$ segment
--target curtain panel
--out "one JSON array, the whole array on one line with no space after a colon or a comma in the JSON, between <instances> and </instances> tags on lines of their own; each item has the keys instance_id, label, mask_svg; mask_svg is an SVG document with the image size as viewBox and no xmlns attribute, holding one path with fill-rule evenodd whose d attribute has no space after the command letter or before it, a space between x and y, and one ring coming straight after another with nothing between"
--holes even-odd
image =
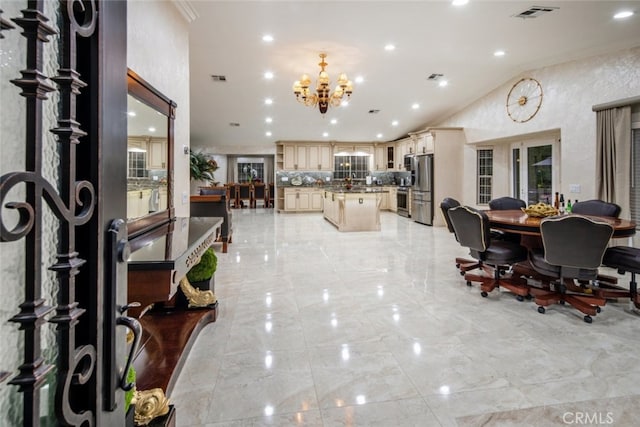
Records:
<instances>
[{"instance_id":1,"label":"curtain panel","mask_svg":"<svg viewBox=\"0 0 640 427\"><path fill-rule=\"evenodd\" d=\"M605 201L618 204L622 208L621 217L630 218L630 205L629 200L631 167L630 163L631 143L631 106L620 107L597 111L597 130L596 189L598 198Z\"/></svg>"}]
</instances>

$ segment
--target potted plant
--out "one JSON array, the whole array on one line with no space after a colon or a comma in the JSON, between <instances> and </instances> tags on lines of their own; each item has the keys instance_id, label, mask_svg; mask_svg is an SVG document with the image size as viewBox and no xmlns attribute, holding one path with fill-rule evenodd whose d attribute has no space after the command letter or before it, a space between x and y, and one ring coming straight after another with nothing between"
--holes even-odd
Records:
<instances>
[{"instance_id":1,"label":"potted plant","mask_svg":"<svg viewBox=\"0 0 640 427\"><path fill-rule=\"evenodd\" d=\"M217 256L212 248L208 248L203 254L199 263L194 266L187 274L187 278L192 286L200 289L201 290L209 290L214 291L214 274L217 268Z\"/></svg>"},{"instance_id":2,"label":"potted plant","mask_svg":"<svg viewBox=\"0 0 640 427\"><path fill-rule=\"evenodd\" d=\"M214 286L214 274L217 268L217 257L212 247L208 248L203 254L198 264L192 267L189 271L186 276L187 283L185 288L182 280L180 287L180 291L177 296L177 305L183 307L199 307L208 306L215 301Z\"/></svg>"},{"instance_id":3,"label":"potted plant","mask_svg":"<svg viewBox=\"0 0 640 427\"><path fill-rule=\"evenodd\" d=\"M216 161L203 153L198 151L190 150L190 176L191 180L199 181L203 181L208 184L214 180L214 172L218 169L218 165Z\"/></svg>"}]
</instances>

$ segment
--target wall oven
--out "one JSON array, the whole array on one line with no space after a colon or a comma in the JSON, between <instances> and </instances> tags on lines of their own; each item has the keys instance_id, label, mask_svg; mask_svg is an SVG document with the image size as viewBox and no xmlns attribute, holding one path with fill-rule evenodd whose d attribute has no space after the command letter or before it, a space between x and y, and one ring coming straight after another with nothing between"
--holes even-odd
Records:
<instances>
[{"instance_id":1,"label":"wall oven","mask_svg":"<svg viewBox=\"0 0 640 427\"><path fill-rule=\"evenodd\" d=\"M409 195L409 187L401 187L403 186L397 188L397 213L402 216L409 217L409 206L410 202Z\"/></svg>"}]
</instances>

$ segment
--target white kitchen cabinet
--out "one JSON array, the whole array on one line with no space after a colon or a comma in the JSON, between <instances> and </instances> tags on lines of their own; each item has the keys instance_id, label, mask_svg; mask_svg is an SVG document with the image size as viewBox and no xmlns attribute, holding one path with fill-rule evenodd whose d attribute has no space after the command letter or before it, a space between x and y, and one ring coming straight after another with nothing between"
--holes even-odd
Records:
<instances>
[{"instance_id":1,"label":"white kitchen cabinet","mask_svg":"<svg viewBox=\"0 0 640 427\"><path fill-rule=\"evenodd\" d=\"M431 154L434 152L433 135L429 134L425 134L418 137L417 139L416 152L419 154Z\"/></svg>"},{"instance_id":2,"label":"white kitchen cabinet","mask_svg":"<svg viewBox=\"0 0 640 427\"><path fill-rule=\"evenodd\" d=\"M397 187L383 187L386 188L384 189L389 191L388 196L388 209L392 212L397 212Z\"/></svg>"},{"instance_id":3,"label":"white kitchen cabinet","mask_svg":"<svg viewBox=\"0 0 640 427\"><path fill-rule=\"evenodd\" d=\"M145 189L141 190L129 191L127 193L127 219L138 218L149 214L149 205L151 197L152 189Z\"/></svg>"},{"instance_id":4,"label":"white kitchen cabinet","mask_svg":"<svg viewBox=\"0 0 640 427\"><path fill-rule=\"evenodd\" d=\"M327 145L312 145L300 143L284 143L282 146L282 170L290 170L329 171L333 170L333 159L331 146Z\"/></svg>"},{"instance_id":5,"label":"white kitchen cabinet","mask_svg":"<svg viewBox=\"0 0 640 427\"><path fill-rule=\"evenodd\" d=\"M155 170L162 169L167 169L167 148L166 139L155 139L151 138L148 145L147 168Z\"/></svg>"},{"instance_id":6,"label":"white kitchen cabinet","mask_svg":"<svg viewBox=\"0 0 640 427\"><path fill-rule=\"evenodd\" d=\"M379 194L381 194L381 197L380 210L389 210L389 193L383 192Z\"/></svg>"},{"instance_id":7,"label":"white kitchen cabinet","mask_svg":"<svg viewBox=\"0 0 640 427\"><path fill-rule=\"evenodd\" d=\"M317 146L308 146L306 152L307 160L307 165L309 170L329 171L333 170L333 158L330 145L319 145Z\"/></svg>"},{"instance_id":8,"label":"white kitchen cabinet","mask_svg":"<svg viewBox=\"0 0 640 427\"><path fill-rule=\"evenodd\" d=\"M284 145L283 152L283 170L297 170L297 145Z\"/></svg>"},{"instance_id":9,"label":"white kitchen cabinet","mask_svg":"<svg viewBox=\"0 0 640 427\"><path fill-rule=\"evenodd\" d=\"M288 212L322 211L323 207L323 191L316 188L284 188L284 210Z\"/></svg>"},{"instance_id":10,"label":"white kitchen cabinet","mask_svg":"<svg viewBox=\"0 0 640 427\"><path fill-rule=\"evenodd\" d=\"M387 155L386 157L387 150L386 145L375 145L374 150L374 170L379 171L387 171Z\"/></svg>"},{"instance_id":11,"label":"white kitchen cabinet","mask_svg":"<svg viewBox=\"0 0 640 427\"><path fill-rule=\"evenodd\" d=\"M404 170L404 156L411 154L415 154L414 143L411 138L406 138L396 143L396 153L397 155L395 160L396 170Z\"/></svg>"}]
</instances>

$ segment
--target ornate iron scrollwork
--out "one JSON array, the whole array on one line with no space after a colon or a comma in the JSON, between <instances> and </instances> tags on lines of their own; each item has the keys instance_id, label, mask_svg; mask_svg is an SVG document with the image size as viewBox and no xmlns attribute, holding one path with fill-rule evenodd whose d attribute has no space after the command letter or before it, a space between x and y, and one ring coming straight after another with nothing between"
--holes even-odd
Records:
<instances>
[{"instance_id":1,"label":"ornate iron scrollwork","mask_svg":"<svg viewBox=\"0 0 640 427\"><path fill-rule=\"evenodd\" d=\"M90 37L96 26L97 14L95 1L61 1L63 23L60 32L61 63L57 75L50 78L57 84L60 98L58 125L50 131L58 136L60 161L60 193L42 175L43 151L42 130L43 122L43 102L47 100L47 93L55 90L42 72L43 46L50 36L57 33L43 13L43 1L30 0L21 17L13 19L26 39L26 68L20 72L22 76L11 81L26 99L26 171L10 172L0 177L0 205L18 212L17 222L10 230L0 213L0 241L15 241L25 238L25 300L20 306L20 312L10 319L19 324L25 339L24 360L17 375L10 380L24 395L24 425L40 425L39 390L52 366L45 362L41 353L41 326L54 308L46 306L42 294L42 260L41 247L43 199L60 222L57 262L49 268L57 273L59 287L55 315L48 321L57 325L59 354L57 363L58 387L56 394L56 414L61 425L95 425L95 414L89 409L73 410L69 400L71 387L85 384L95 372L96 350L92 344L75 346L75 329L80 317L86 310L78 306L75 289L78 270L85 262L75 250L75 228L90 221L96 199L93 185L87 181L76 181L76 146L85 134L76 120L76 96L86 84L80 80L76 67L76 36ZM18 184L26 187L25 201L4 202L9 191ZM0 18L1 30L12 28L8 21Z\"/></svg>"}]
</instances>

